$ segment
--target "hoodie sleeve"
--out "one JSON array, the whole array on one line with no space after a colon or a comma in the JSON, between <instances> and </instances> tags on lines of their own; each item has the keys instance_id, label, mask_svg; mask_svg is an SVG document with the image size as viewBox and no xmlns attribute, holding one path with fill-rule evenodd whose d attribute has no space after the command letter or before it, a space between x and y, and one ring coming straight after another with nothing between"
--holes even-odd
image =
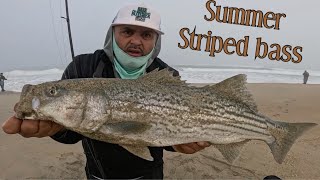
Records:
<instances>
[{"instance_id":1,"label":"hoodie sleeve","mask_svg":"<svg viewBox=\"0 0 320 180\"><path fill-rule=\"evenodd\" d=\"M163 147L166 151L176 152L173 148L172 146L167 146Z\"/></svg>"},{"instance_id":2,"label":"hoodie sleeve","mask_svg":"<svg viewBox=\"0 0 320 180\"><path fill-rule=\"evenodd\" d=\"M81 139L82 141L83 136L77 133L70 130L65 130L61 131L50 137L56 141L61 142L59 143L70 144L74 144L80 141Z\"/></svg>"}]
</instances>

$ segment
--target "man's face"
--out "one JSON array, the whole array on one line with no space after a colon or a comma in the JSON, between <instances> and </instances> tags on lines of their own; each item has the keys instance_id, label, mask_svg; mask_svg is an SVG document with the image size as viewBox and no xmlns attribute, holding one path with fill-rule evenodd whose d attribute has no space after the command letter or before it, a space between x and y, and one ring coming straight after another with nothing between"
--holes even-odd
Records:
<instances>
[{"instance_id":1,"label":"man's face","mask_svg":"<svg viewBox=\"0 0 320 180\"><path fill-rule=\"evenodd\" d=\"M114 31L115 39L119 47L125 52L129 55L134 57L138 57L146 55L150 53L154 47L157 39L158 35L154 30L147 28L138 26L128 25L118 25L114 27Z\"/></svg>"}]
</instances>

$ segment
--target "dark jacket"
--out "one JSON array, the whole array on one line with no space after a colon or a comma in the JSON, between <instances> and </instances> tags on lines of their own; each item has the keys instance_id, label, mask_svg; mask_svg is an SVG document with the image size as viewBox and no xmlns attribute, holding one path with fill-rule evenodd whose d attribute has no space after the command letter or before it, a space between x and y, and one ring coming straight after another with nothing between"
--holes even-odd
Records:
<instances>
[{"instance_id":1,"label":"dark jacket","mask_svg":"<svg viewBox=\"0 0 320 180\"><path fill-rule=\"evenodd\" d=\"M81 140L82 140L82 145L87 159L86 166L87 179L102 178L104 179L109 178L120 178L129 179L134 178L163 179L163 148L159 147L148 147L154 159L155 160L151 162L138 157L132 154L117 144L112 144L91 139L72 131L68 130L55 134L52 138L56 141L67 144L74 144ZM75 64L70 62L63 75L62 79L87 78L97 77L110 78L115 78L112 63L107 57L103 50L98 50L92 54L86 54L75 57ZM179 75L178 71L174 70L158 58L157 57L147 69L147 73L157 68L162 69L167 67L173 71L175 76ZM172 147L164 147L165 150L174 151Z\"/></svg>"}]
</instances>

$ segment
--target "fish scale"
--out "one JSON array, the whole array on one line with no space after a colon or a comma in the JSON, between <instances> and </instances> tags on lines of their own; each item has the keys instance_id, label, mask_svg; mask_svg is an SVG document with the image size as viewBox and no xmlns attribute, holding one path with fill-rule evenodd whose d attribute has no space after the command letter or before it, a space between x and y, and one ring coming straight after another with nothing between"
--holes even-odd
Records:
<instances>
[{"instance_id":1,"label":"fish scale","mask_svg":"<svg viewBox=\"0 0 320 180\"><path fill-rule=\"evenodd\" d=\"M167 124L163 127L184 127L179 129L175 128L170 130L171 134L182 134L188 137L198 137L196 141L204 141L209 139L203 136L203 134L193 130L192 127L196 126L195 122L190 126L184 126L189 123L185 121L197 122L199 115L201 121L199 129L204 130L200 127L205 124L214 124L213 126L215 131L211 132L228 130L234 133L237 133L240 138L242 134L247 136L248 132L256 134L256 139L262 139L264 140L270 137L270 133L266 133L267 126L265 120L260 116L248 113L246 117L241 111L237 111L227 110L231 107L236 110L235 104L231 104L227 101L216 99L220 103L207 104L203 103L197 105L198 109L204 109L211 113L206 115L202 114L195 114L195 115L183 113L179 111L170 111L173 113L166 113L162 120L163 121L170 121L170 117L174 116L174 113L181 116L184 121L171 121L174 122L179 122L179 124ZM154 90L161 87L152 86L156 88L144 88L143 92L148 99L138 99L137 102L144 102L143 109L147 109L154 110L150 113L161 114L168 109L180 110L181 109L193 109L192 104L182 103L181 101L186 101L190 98L194 98L194 95L189 95L185 93L182 95L183 89L176 88L176 93L171 93L175 98L162 98L168 93L168 89L163 90L162 94L151 92ZM199 99L211 99L208 93L203 93L197 89L196 91L191 91L191 93L195 93L201 94ZM138 94L142 94L141 91L136 93L131 89L129 97L134 97ZM192 107L179 106L175 106L175 104L186 104ZM215 134L213 133L207 133L211 139ZM220 118L221 125L214 120ZM172 140L166 138L165 142L171 142ZM226 118L225 115L231 116L234 118ZM254 120L261 120L261 122L253 121ZM150 106L158 107L156 108L150 108ZM161 143L161 145L171 145L167 144ZM163 100L168 99L169 102ZM154 132L154 129L149 131ZM126 97L124 94L122 98ZM214 99L210 100L214 102ZM187 117L183 117L184 114ZM153 145L157 147L157 144ZM207 131L211 128L205 130ZM179 117L175 119L181 118ZM263 136L265 137L258 137Z\"/></svg>"},{"instance_id":2,"label":"fish scale","mask_svg":"<svg viewBox=\"0 0 320 180\"><path fill-rule=\"evenodd\" d=\"M212 124L212 123L217 117L221 117L220 121L225 122L230 119L226 120L227 119L222 116L217 114L217 112L214 116L210 115L207 115L208 118L203 118L203 117L203 114L188 115L185 111L186 117L175 116L177 120L179 118L188 120L192 122L199 122L196 124L197 123L188 123L185 121L174 121L170 120L170 117L174 116L174 114L166 114L166 117L155 125L156 126L162 122L169 122L168 124L165 124L164 127L172 127L174 128L170 130L166 129L168 131L173 132L176 134L180 134L187 135L187 137L198 137L198 141L208 140L206 139L208 138L204 138L201 133L199 134L195 134L195 132L200 132L192 130L192 127L196 126L198 128L206 131L199 131L201 132L205 132L207 131L211 128L207 129L202 129L201 127L205 124ZM227 127L226 124L219 124L221 125L225 125L220 128L214 126L215 131L216 130L223 130L229 127L233 127L233 131L237 132L237 130L241 132L240 130L248 130L248 128L246 129L242 126L236 126L231 124ZM152 105L160 108L155 112L150 112L159 115L163 114L164 107L158 106L160 102L154 101L150 101L150 100L147 102L152 102L154 103L149 103L145 106L151 107L149 106ZM202 120L201 124L199 121L194 121L194 119L198 119L200 115L201 116L200 120ZM173 112L179 115L183 115L181 112L177 111ZM211 137L215 134L205 133L208 134L210 138ZM179 124L175 124L169 123L172 122L179 122ZM263 135L267 135L269 138L270 134L262 133ZM168 139L167 139L163 141L169 142L172 140ZM266 129L266 125L264 122L264 127L263 125L264 130ZM180 129L175 128L176 127L184 127ZM143 106L141 107L144 109L148 109L147 107L143 108ZM236 119L231 119L233 121L238 120ZM157 108L149 108L154 110ZM262 129L260 132L256 132L261 134ZM217 121L216 123L213 125L217 125ZM187 133L191 133L188 136ZM185 131L181 131L181 129L183 130ZM144 137L148 137L150 136L146 136ZM161 143L162 145L165 143ZM185 126L188 125L189 124L189 126ZM238 134L241 135L241 133ZM170 136L167 137L170 138ZM243 131L246 132L248 131Z\"/></svg>"}]
</instances>

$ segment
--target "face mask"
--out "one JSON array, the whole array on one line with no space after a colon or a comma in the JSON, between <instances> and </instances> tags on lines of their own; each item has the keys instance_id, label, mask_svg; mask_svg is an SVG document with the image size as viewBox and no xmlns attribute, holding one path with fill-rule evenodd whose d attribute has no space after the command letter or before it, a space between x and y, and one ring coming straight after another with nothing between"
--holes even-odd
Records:
<instances>
[{"instance_id":1,"label":"face mask","mask_svg":"<svg viewBox=\"0 0 320 180\"><path fill-rule=\"evenodd\" d=\"M144 56L138 57L133 57L124 52L117 44L113 34L113 51L115 56L114 61L115 68L122 79L135 79L144 74L148 61L151 57L153 53L154 49L148 54Z\"/></svg>"}]
</instances>

